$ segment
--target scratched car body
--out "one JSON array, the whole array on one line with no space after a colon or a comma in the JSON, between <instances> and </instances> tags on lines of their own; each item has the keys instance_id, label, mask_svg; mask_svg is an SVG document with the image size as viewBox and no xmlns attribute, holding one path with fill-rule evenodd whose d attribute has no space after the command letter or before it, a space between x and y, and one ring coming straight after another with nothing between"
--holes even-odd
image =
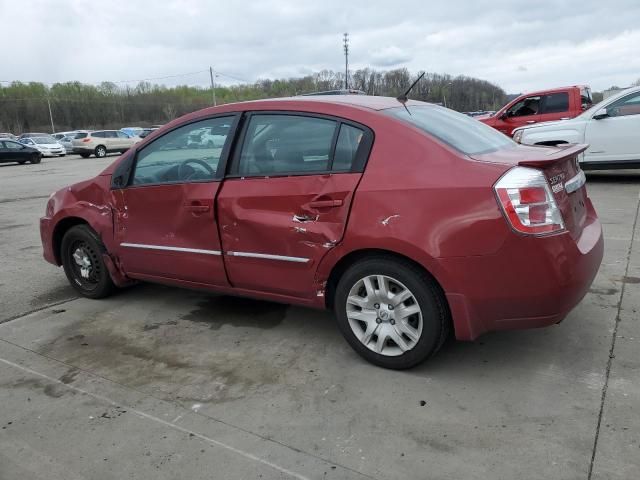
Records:
<instances>
[{"instance_id":1,"label":"scratched car body","mask_svg":"<svg viewBox=\"0 0 640 480\"><path fill-rule=\"evenodd\" d=\"M302 97L231 104L191 113L152 133L96 177L53 193L40 224L44 255L49 262L63 266L70 283L85 297L99 298L136 281L148 281L334 310L340 330L355 350L371 362L390 368L409 368L435 353L451 331L458 340L473 340L486 331L547 326L560 322L585 294L599 267L603 252L602 232L576 158L587 146L539 147L521 146L487 126L456 112L426 103L360 95ZM219 145L193 145L203 127L225 134Z\"/></svg>"}]
</instances>

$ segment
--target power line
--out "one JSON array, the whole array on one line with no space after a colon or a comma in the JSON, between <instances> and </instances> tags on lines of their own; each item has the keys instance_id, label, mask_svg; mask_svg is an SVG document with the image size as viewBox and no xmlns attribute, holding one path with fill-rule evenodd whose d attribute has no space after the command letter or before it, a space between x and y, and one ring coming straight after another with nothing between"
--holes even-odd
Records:
<instances>
[{"instance_id":1,"label":"power line","mask_svg":"<svg viewBox=\"0 0 640 480\"><path fill-rule=\"evenodd\" d=\"M169 75L164 76L152 77L139 79L121 80L115 80L105 81L108 83L122 84L129 83L135 83L158 80L191 76L197 75L205 73L209 73L209 69ZM38 83L50 86L52 85L66 83L72 83L76 81L56 82L48 82L31 80L27 81L23 80L0 80L0 83L12 84L16 82L28 84L31 83ZM216 74L233 80L246 83L253 83L246 79L216 70ZM82 84L86 82L78 82Z\"/></svg>"}]
</instances>

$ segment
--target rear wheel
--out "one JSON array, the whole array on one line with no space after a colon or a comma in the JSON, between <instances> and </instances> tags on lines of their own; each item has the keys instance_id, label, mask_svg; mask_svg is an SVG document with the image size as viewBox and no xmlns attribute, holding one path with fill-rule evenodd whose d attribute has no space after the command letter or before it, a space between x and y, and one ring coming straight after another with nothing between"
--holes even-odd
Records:
<instances>
[{"instance_id":1,"label":"rear wheel","mask_svg":"<svg viewBox=\"0 0 640 480\"><path fill-rule=\"evenodd\" d=\"M87 225L76 225L68 230L63 237L61 247L61 258L65 273L71 285L83 296L96 299L108 296L115 288L102 257L106 250L96 233Z\"/></svg>"},{"instance_id":2,"label":"rear wheel","mask_svg":"<svg viewBox=\"0 0 640 480\"><path fill-rule=\"evenodd\" d=\"M98 158L102 158L106 156L107 152L106 147L102 145L100 145L95 148L95 156Z\"/></svg>"},{"instance_id":3,"label":"rear wheel","mask_svg":"<svg viewBox=\"0 0 640 480\"><path fill-rule=\"evenodd\" d=\"M89 158L90 155L87 153L83 153L79 154L82 158Z\"/></svg>"},{"instance_id":4,"label":"rear wheel","mask_svg":"<svg viewBox=\"0 0 640 480\"><path fill-rule=\"evenodd\" d=\"M340 329L348 342L360 355L372 363L386 368L403 369L415 366L437 352L448 335L450 322L448 310L441 290L428 274L412 263L394 258L381 256L364 259L351 266L344 274L337 285L334 308Z\"/></svg>"}]
</instances>

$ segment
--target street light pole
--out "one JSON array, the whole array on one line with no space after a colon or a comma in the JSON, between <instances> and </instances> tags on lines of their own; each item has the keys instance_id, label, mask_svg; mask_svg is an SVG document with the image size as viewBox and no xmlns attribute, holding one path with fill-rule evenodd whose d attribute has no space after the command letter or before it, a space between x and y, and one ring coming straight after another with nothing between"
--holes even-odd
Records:
<instances>
[{"instance_id":1,"label":"street light pole","mask_svg":"<svg viewBox=\"0 0 640 480\"><path fill-rule=\"evenodd\" d=\"M210 75L211 83L212 97L214 106L217 106L215 93L215 89L214 74L213 69L210 65Z\"/></svg>"},{"instance_id":2,"label":"street light pole","mask_svg":"<svg viewBox=\"0 0 640 480\"><path fill-rule=\"evenodd\" d=\"M348 66L349 44L349 37L348 33L345 32L343 36L344 51L345 57L345 90L349 88L348 85Z\"/></svg>"},{"instance_id":3,"label":"street light pole","mask_svg":"<svg viewBox=\"0 0 640 480\"><path fill-rule=\"evenodd\" d=\"M52 111L50 102L50 98L48 94L47 95L47 101L50 120L51 125L52 133L55 133L54 122L53 123Z\"/></svg>"}]
</instances>

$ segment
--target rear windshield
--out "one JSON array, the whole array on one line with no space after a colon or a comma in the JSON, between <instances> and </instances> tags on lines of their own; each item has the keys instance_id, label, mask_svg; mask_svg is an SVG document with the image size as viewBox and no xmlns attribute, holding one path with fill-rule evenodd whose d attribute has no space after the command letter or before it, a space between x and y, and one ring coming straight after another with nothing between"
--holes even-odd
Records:
<instances>
[{"instance_id":1,"label":"rear windshield","mask_svg":"<svg viewBox=\"0 0 640 480\"><path fill-rule=\"evenodd\" d=\"M435 106L408 106L410 114L403 106L393 108L383 111L387 114L413 125L463 153L467 155L475 155L513 147L517 144L505 135L479 121L465 115L446 108Z\"/></svg>"}]
</instances>

